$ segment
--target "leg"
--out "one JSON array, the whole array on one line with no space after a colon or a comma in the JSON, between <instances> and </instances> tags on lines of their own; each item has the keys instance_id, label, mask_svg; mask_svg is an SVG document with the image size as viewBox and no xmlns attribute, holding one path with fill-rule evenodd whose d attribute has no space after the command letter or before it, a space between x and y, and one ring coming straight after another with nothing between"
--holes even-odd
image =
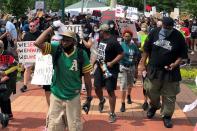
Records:
<instances>
[{"instance_id":1,"label":"leg","mask_svg":"<svg viewBox=\"0 0 197 131\"><path fill-rule=\"evenodd\" d=\"M163 118L164 126L167 128L172 128L173 124L172 123L171 118L174 112L176 99L176 95L180 92L179 82L164 82L163 87L161 89L162 101L161 114Z\"/></svg>"},{"instance_id":2,"label":"leg","mask_svg":"<svg viewBox=\"0 0 197 131\"><path fill-rule=\"evenodd\" d=\"M103 91L102 87L104 86L104 80L102 72L100 68L98 67L97 67L94 74L94 82L95 92L100 101L99 105L99 109L98 109L101 113L103 111L105 100L103 96Z\"/></svg>"},{"instance_id":3,"label":"leg","mask_svg":"<svg viewBox=\"0 0 197 131\"><path fill-rule=\"evenodd\" d=\"M10 97L9 99L3 100L2 99L2 103L0 104L2 104L2 108L0 109L2 109L2 113L6 114L10 117L8 118L11 119L13 118L13 116L11 108L11 102Z\"/></svg>"},{"instance_id":4,"label":"leg","mask_svg":"<svg viewBox=\"0 0 197 131\"><path fill-rule=\"evenodd\" d=\"M24 78L24 85L26 85L27 87L28 82L30 79L31 71L31 67L27 67L26 69L25 67Z\"/></svg>"},{"instance_id":5,"label":"leg","mask_svg":"<svg viewBox=\"0 0 197 131\"><path fill-rule=\"evenodd\" d=\"M24 77L24 84L22 88L21 89L20 88L21 92L26 92L27 90L27 86L28 82L30 79L31 73L31 69L33 67L27 64L26 66L25 64L26 68L25 66Z\"/></svg>"},{"instance_id":6,"label":"leg","mask_svg":"<svg viewBox=\"0 0 197 131\"><path fill-rule=\"evenodd\" d=\"M45 91L45 95L48 107L49 107L50 103L50 96L51 92L49 91Z\"/></svg>"},{"instance_id":7,"label":"leg","mask_svg":"<svg viewBox=\"0 0 197 131\"><path fill-rule=\"evenodd\" d=\"M80 99L80 95L77 96L73 99L70 101L66 102L66 111L65 113L66 115L65 118L66 116L65 120L67 118L68 127L69 131L82 131L81 115L81 106Z\"/></svg>"},{"instance_id":8,"label":"leg","mask_svg":"<svg viewBox=\"0 0 197 131\"><path fill-rule=\"evenodd\" d=\"M52 86L48 85L43 85L43 89L45 90L45 95L48 107L49 107L50 103L50 96L51 92L50 87Z\"/></svg>"},{"instance_id":9,"label":"leg","mask_svg":"<svg viewBox=\"0 0 197 131\"><path fill-rule=\"evenodd\" d=\"M160 108L160 92L161 82L156 80L150 80L147 78L144 82L144 87L147 92L147 94L150 100L150 106L151 106L147 113L147 117L150 119L155 115L156 111L156 110Z\"/></svg>"},{"instance_id":10,"label":"leg","mask_svg":"<svg viewBox=\"0 0 197 131\"><path fill-rule=\"evenodd\" d=\"M109 99L110 111L109 122L112 123L116 121L115 109L116 103L116 98L114 89L115 90L116 90L117 82L117 78L118 74L113 74L112 77L111 77L107 79L106 78L106 82L105 85L106 83L106 88L108 93Z\"/></svg>"},{"instance_id":11,"label":"leg","mask_svg":"<svg viewBox=\"0 0 197 131\"><path fill-rule=\"evenodd\" d=\"M128 89L127 92L127 102L128 104L132 104L131 95L132 88L136 81L138 75L135 75L139 73L138 72L137 65L133 66L131 66L130 69L132 70L127 71L127 85Z\"/></svg>"},{"instance_id":12,"label":"leg","mask_svg":"<svg viewBox=\"0 0 197 131\"><path fill-rule=\"evenodd\" d=\"M66 107L63 106L63 101L57 98L52 94L51 93L50 100L50 104L48 113L47 117L46 122L47 131L64 131L66 126L65 125L65 119L64 121L63 117L65 114L64 115L64 110L62 110Z\"/></svg>"},{"instance_id":13,"label":"leg","mask_svg":"<svg viewBox=\"0 0 197 131\"><path fill-rule=\"evenodd\" d=\"M113 113L114 113L115 110L116 100L115 92L113 91L109 91L108 89L107 93L108 91L109 98L110 112Z\"/></svg>"},{"instance_id":14,"label":"leg","mask_svg":"<svg viewBox=\"0 0 197 131\"><path fill-rule=\"evenodd\" d=\"M162 117L167 116L172 117L173 114L175 109L176 96L162 96L162 100L161 113Z\"/></svg>"}]
</instances>

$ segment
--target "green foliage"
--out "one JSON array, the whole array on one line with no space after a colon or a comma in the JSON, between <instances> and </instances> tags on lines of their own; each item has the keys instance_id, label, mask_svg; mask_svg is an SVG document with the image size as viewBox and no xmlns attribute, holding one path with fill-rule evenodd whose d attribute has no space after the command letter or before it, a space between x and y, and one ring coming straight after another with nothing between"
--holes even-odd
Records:
<instances>
[{"instance_id":1,"label":"green foliage","mask_svg":"<svg viewBox=\"0 0 197 131\"><path fill-rule=\"evenodd\" d=\"M17 0L1 0L1 8L2 12L12 14L15 16L19 17L23 15L24 15L24 14L26 11L28 7L31 3L31 1L29 0L19 0L21 1Z\"/></svg>"},{"instance_id":2,"label":"green foliage","mask_svg":"<svg viewBox=\"0 0 197 131\"><path fill-rule=\"evenodd\" d=\"M183 10L185 13L185 11L189 13L190 14L191 14L195 17L197 17L197 0L182 0L177 4L180 8L182 12Z\"/></svg>"},{"instance_id":3,"label":"green foliage","mask_svg":"<svg viewBox=\"0 0 197 131\"><path fill-rule=\"evenodd\" d=\"M190 79L195 80L195 79L197 75L197 68L182 68L181 70L181 74L182 78L186 80Z\"/></svg>"}]
</instances>

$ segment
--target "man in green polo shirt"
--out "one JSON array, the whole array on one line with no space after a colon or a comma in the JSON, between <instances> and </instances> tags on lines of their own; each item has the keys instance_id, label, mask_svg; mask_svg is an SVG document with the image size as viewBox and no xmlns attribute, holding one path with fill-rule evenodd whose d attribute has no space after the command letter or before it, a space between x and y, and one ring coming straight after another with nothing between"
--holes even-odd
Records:
<instances>
[{"instance_id":1,"label":"man in green polo shirt","mask_svg":"<svg viewBox=\"0 0 197 131\"><path fill-rule=\"evenodd\" d=\"M75 46L77 41L76 34L71 31L67 31L61 34L63 38L59 44L55 43L45 43L48 34L52 32L55 28L59 27L54 25L45 30L35 42L36 46L41 49L43 54L51 54L53 59L54 73L52 79L50 102L46 126L48 131L63 131L68 124L69 131L82 131L81 114L80 94L81 86L81 81L79 65L78 58L78 50ZM91 98L92 100L91 93L92 86L91 82L90 71L92 70L92 66L89 61L88 57L85 51L83 51L83 59L82 72L84 75L84 79L87 86L87 100L90 104ZM62 49L59 55L57 60L57 50Z\"/></svg>"}]
</instances>

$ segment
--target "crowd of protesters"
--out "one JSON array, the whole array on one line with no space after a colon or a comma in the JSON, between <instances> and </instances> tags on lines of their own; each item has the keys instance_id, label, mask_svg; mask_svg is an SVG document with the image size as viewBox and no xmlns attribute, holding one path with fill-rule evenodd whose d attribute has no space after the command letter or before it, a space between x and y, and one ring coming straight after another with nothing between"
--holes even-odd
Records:
<instances>
[{"instance_id":1,"label":"crowd of protesters","mask_svg":"<svg viewBox=\"0 0 197 131\"><path fill-rule=\"evenodd\" d=\"M35 41L35 46L41 49L43 55L52 54L54 73L52 79L52 85L43 86L46 92L51 92L46 125L46 129L50 131L59 130L63 130L67 126L70 131L78 131L82 130L80 102L80 95L82 80L85 85L87 94L87 98L82 107L87 114L91 106L92 94L92 87L95 87L95 92L99 100L98 110L102 113L106 99L103 94L103 86L107 90L110 108L109 115L109 122L114 123L116 119L115 109L116 105L116 96L115 91L117 88L117 81L120 81L121 101L121 106L120 111L125 113L126 109L125 99L127 99L127 104L132 104L132 98L131 94L132 88L138 78L138 65L141 59L143 65L144 101L142 108L147 111L147 117L151 119L157 110L161 108L161 113L165 128L171 128L173 125L171 119L174 111L176 96L180 91L179 82L181 79L179 66L182 59L187 59L187 49L189 49L193 55L197 49L197 26L196 19L184 20L174 20L169 17L159 18L151 17L147 18L143 16L138 19L140 20L133 21L136 27L138 39L133 39L133 29L127 29L120 33L117 27L116 21L111 20L101 23L98 19L94 19L91 15L66 16L66 20L62 22L58 21L62 17L56 16L51 16L47 14L40 16L35 16L29 17L25 16L17 19L8 15L2 15L0 21L0 57L9 56L9 61L0 61L1 78L0 83L0 106L1 108L0 119L2 127L6 127L8 123L13 117L11 106L10 95L16 93L16 76L18 67L17 64L23 68L23 74L24 84L20 89L22 93L28 91L28 83L33 71L34 63L18 63L17 52L16 45L18 41ZM58 29L61 28L62 23L66 25L77 24L82 24L83 37L71 31L65 31L58 34ZM91 83L91 79L94 79L94 84ZM49 94L47 98L49 102ZM162 101L160 104L160 97Z\"/></svg>"}]
</instances>

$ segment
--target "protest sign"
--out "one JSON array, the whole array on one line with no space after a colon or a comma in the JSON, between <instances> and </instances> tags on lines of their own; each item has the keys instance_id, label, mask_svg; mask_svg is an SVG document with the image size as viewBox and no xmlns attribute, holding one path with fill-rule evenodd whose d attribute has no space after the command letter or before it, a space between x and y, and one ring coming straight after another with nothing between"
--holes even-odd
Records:
<instances>
[{"instance_id":1,"label":"protest sign","mask_svg":"<svg viewBox=\"0 0 197 131\"><path fill-rule=\"evenodd\" d=\"M35 9L44 9L44 1L36 1L35 4Z\"/></svg>"},{"instance_id":2,"label":"protest sign","mask_svg":"<svg viewBox=\"0 0 197 131\"><path fill-rule=\"evenodd\" d=\"M50 55L43 55L40 53L36 55L36 60L34 74L32 79L31 84L40 85L51 85L51 83L53 71L52 56Z\"/></svg>"},{"instance_id":3,"label":"protest sign","mask_svg":"<svg viewBox=\"0 0 197 131\"><path fill-rule=\"evenodd\" d=\"M101 19L101 23L111 20L115 20L115 11L103 11L101 17L100 21Z\"/></svg>"},{"instance_id":4,"label":"protest sign","mask_svg":"<svg viewBox=\"0 0 197 131\"><path fill-rule=\"evenodd\" d=\"M115 16L117 17L124 18L125 17L132 20L137 20L138 18L138 9L135 7L131 7L120 5L116 5Z\"/></svg>"},{"instance_id":5,"label":"protest sign","mask_svg":"<svg viewBox=\"0 0 197 131\"><path fill-rule=\"evenodd\" d=\"M197 75L195 81L197 87Z\"/></svg>"},{"instance_id":6,"label":"protest sign","mask_svg":"<svg viewBox=\"0 0 197 131\"><path fill-rule=\"evenodd\" d=\"M197 98L195 101L188 105L185 105L183 111L184 112L188 112L193 110L197 105Z\"/></svg>"},{"instance_id":7,"label":"protest sign","mask_svg":"<svg viewBox=\"0 0 197 131\"><path fill-rule=\"evenodd\" d=\"M77 33L80 37L81 39L83 36L82 25L76 24L74 25L67 25L63 26L67 29L66 30L74 31L73 32Z\"/></svg>"},{"instance_id":8,"label":"protest sign","mask_svg":"<svg viewBox=\"0 0 197 131\"><path fill-rule=\"evenodd\" d=\"M180 13L179 12L179 8L174 8L174 13L176 17L177 18L178 18Z\"/></svg>"},{"instance_id":9,"label":"protest sign","mask_svg":"<svg viewBox=\"0 0 197 131\"><path fill-rule=\"evenodd\" d=\"M122 5L118 5L117 3L116 7L115 14L116 17L120 17L121 18L125 17L125 14L126 10L128 7Z\"/></svg>"},{"instance_id":10,"label":"protest sign","mask_svg":"<svg viewBox=\"0 0 197 131\"><path fill-rule=\"evenodd\" d=\"M9 55L0 55L0 65L6 64L10 64L14 63L15 60L13 56Z\"/></svg>"},{"instance_id":11,"label":"protest sign","mask_svg":"<svg viewBox=\"0 0 197 131\"><path fill-rule=\"evenodd\" d=\"M35 46L34 45L34 41L24 41L20 42L17 42L17 49L18 53L19 63L34 63L36 59L36 55L39 51L40 53L40 49Z\"/></svg>"},{"instance_id":12,"label":"protest sign","mask_svg":"<svg viewBox=\"0 0 197 131\"><path fill-rule=\"evenodd\" d=\"M133 32L133 38L138 38L136 29L135 25L136 24L131 21L127 19L125 20L121 19L117 19L116 22L120 35L122 36L122 34L125 29L129 30Z\"/></svg>"},{"instance_id":13,"label":"protest sign","mask_svg":"<svg viewBox=\"0 0 197 131\"><path fill-rule=\"evenodd\" d=\"M156 6L153 6L152 9L152 14L155 15L156 13Z\"/></svg>"}]
</instances>

